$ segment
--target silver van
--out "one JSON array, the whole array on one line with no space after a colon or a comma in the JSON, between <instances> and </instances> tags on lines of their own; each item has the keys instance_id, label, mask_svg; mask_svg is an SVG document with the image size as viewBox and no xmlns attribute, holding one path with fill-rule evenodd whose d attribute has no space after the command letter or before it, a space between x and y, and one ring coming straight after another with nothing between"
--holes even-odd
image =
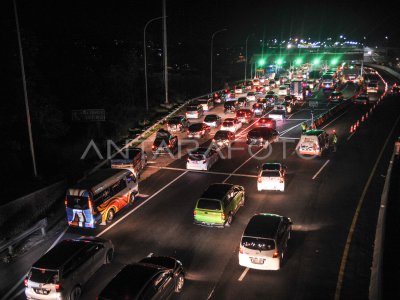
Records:
<instances>
[{"instance_id":1,"label":"silver van","mask_svg":"<svg viewBox=\"0 0 400 300\"><path fill-rule=\"evenodd\" d=\"M26 287L25 292L27 299L52 300L58 300L62 299L73 300L78 300L82 292L82 287L88 280L103 264L110 263L113 257L114 251L113 245L110 240L94 237L86 237L84 238L63 240L33 264L24 282Z\"/></svg>"}]
</instances>

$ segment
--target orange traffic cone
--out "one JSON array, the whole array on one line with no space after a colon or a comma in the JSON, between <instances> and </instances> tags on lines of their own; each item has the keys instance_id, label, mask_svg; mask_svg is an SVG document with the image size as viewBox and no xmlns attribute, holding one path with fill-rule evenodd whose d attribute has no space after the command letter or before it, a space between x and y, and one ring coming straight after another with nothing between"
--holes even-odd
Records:
<instances>
[{"instance_id":1,"label":"orange traffic cone","mask_svg":"<svg viewBox=\"0 0 400 300\"><path fill-rule=\"evenodd\" d=\"M361 121L364 122L364 116L363 114Z\"/></svg>"},{"instance_id":2,"label":"orange traffic cone","mask_svg":"<svg viewBox=\"0 0 400 300\"><path fill-rule=\"evenodd\" d=\"M350 126L350 133L353 133L353 126Z\"/></svg>"}]
</instances>

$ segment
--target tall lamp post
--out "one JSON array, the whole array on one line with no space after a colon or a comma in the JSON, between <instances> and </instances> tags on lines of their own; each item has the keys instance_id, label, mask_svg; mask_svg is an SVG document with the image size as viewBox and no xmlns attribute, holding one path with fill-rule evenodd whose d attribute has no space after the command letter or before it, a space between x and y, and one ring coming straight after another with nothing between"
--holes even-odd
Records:
<instances>
[{"instance_id":1,"label":"tall lamp post","mask_svg":"<svg viewBox=\"0 0 400 300\"><path fill-rule=\"evenodd\" d=\"M248 38L251 36L249 35L248 35L245 42L245 83L247 80L247 58L248 60L247 54L248 56L247 52L247 48Z\"/></svg>"},{"instance_id":2,"label":"tall lamp post","mask_svg":"<svg viewBox=\"0 0 400 300\"><path fill-rule=\"evenodd\" d=\"M213 41L214 37L216 34L227 30L226 28L219 30L215 32L212 34L211 43L211 59L210 76L210 93L214 92L213 91L213 84L212 86L213 78Z\"/></svg>"},{"instance_id":3,"label":"tall lamp post","mask_svg":"<svg viewBox=\"0 0 400 300\"><path fill-rule=\"evenodd\" d=\"M146 37L146 32L147 26L152 22L165 17L158 17L150 20L145 24L144 29L144 63L145 81L145 91L146 107L146 111L147 113L149 109L148 100L148 92L147 73L147 53L146 48L147 50Z\"/></svg>"},{"instance_id":4,"label":"tall lamp post","mask_svg":"<svg viewBox=\"0 0 400 300\"><path fill-rule=\"evenodd\" d=\"M35 177L38 177L36 162L34 148L32 133L31 124L31 120L29 106L27 90L27 86L25 72L23 54L22 44L21 40L19 22L17 10L16 0L13 1L13 2L15 18L16 23L17 35L19 50L19 54L21 67L21 71L23 86L25 105L27 121L28 128L28 132L30 144L30 149L32 158L33 168L33 172Z\"/></svg>"}]
</instances>

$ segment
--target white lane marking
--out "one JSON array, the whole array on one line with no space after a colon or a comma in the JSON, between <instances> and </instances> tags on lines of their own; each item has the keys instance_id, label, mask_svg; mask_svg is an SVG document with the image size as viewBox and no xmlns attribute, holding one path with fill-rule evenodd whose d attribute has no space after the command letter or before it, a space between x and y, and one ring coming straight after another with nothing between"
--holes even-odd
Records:
<instances>
[{"instance_id":1,"label":"white lane marking","mask_svg":"<svg viewBox=\"0 0 400 300\"><path fill-rule=\"evenodd\" d=\"M4 300L8 298L10 294L12 294L24 280L27 277L28 273L26 273L8 292L0 299L3 300ZM48 249L45 253L46 253L52 249L59 241L64 235L68 229L69 228L68 225ZM10 299L14 299L17 296L21 294L21 291L20 291ZM25 289L21 290L24 291L24 290Z\"/></svg>"},{"instance_id":2,"label":"white lane marking","mask_svg":"<svg viewBox=\"0 0 400 300\"><path fill-rule=\"evenodd\" d=\"M238 170L249 161L260 152L265 148L263 147L261 147L257 152L250 157L238 167L221 183L226 183L227 180L236 173L237 169Z\"/></svg>"},{"instance_id":3,"label":"white lane marking","mask_svg":"<svg viewBox=\"0 0 400 300\"><path fill-rule=\"evenodd\" d=\"M155 254L151 253L150 253L146 256L149 257L151 257Z\"/></svg>"},{"instance_id":4,"label":"white lane marking","mask_svg":"<svg viewBox=\"0 0 400 300\"><path fill-rule=\"evenodd\" d=\"M118 224L134 212L153 198L176 181L186 174L187 174L187 171L177 177L166 185L151 196L146 200L132 210L122 217L105 229L97 235L96 236L96 237L100 237L101 236L108 231Z\"/></svg>"},{"instance_id":5,"label":"white lane marking","mask_svg":"<svg viewBox=\"0 0 400 300\"><path fill-rule=\"evenodd\" d=\"M339 118L343 115L349 111L347 110L345 110L342 114L337 117L327 124L320 129L324 129Z\"/></svg>"},{"instance_id":6,"label":"white lane marking","mask_svg":"<svg viewBox=\"0 0 400 300\"><path fill-rule=\"evenodd\" d=\"M195 170L179 168L167 167L161 167L151 166L151 168L163 169L167 170L182 171L200 173L213 174L218 175L222 175L229 176L229 175L241 177L248 177L253 178L257 177L257 175L245 174L239 173L231 174L233 173L221 172L211 171L199 170Z\"/></svg>"},{"instance_id":7,"label":"white lane marking","mask_svg":"<svg viewBox=\"0 0 400 300\"><path fill-rule=\"evenodd\" d=\"M248 266L243 272L239 278L238 281L242 281L243 279L246 275L249 270Z\"/></svg>"},{"instance_id":8,"label":"white lane marking","mask_svg":"<svg viewBox=\"0 0 400 300\"><path fill-rule=\"evenodd\" d=\"M352 138L351 137L356 133L354 132L347 137L347 141L348 141Z\"/></svg>"},{"instance_id":9,"label":"white lane marking","mask_svg":"<svg viewBox=\"0 0 400 300\"><path fill-rule=\"evenodd\" d=\"M211 299L212 296L214 292L215 288L216 287L214 287L211 292L207 298L207 300Z\"/></svg>"},{"instance_id":10,"label":"white lane marking","mask_svg":"<svg viewBox=\"0 0 400 300\"><path fill-rule=\"evenodd\" d=\"M312 178L314 180L319 174L323 169L330 161L331 160L327 160L325 163L318 171Z\"/></svg>"},{"instance_id":11,"label":"white lane marking","mask_svg":"<svg viewBox=\"0 0 400 300\"><path fill-rule=\"evenodd\" d=\"M378 164L389 141L389 140L393 133L400 119L400 115L396 120L381 150L374 165L369 177L364 188L353 217L352 221L347 238L341 261L337 282L334 298L334 300L339 300L340 298L343 281L346 265L351 243L355 228L362 205L366 194L372 180L373 176L376 171Z\"/></svg>"},{"instance_id":12,"label":"white lane marking","mask_svg":"<svg viewBox=\"0 0 400 300\"><path fill-rule=\"evenodd\" d=\"M68 229L69 227L67 226L64 230L59 236L53 243L50 247L45 253L46 253L52 249L59 241L64 235Z\"/></svg>"},{"instance_id":13,"label":"white lane marking","mask_svg":"<svg viewBox=\"0 0 400 300\"><path fill-rule=\"evenodd\" d=\"M288 140L298 140L301 138L287 137L279 137L279 139Z\"/></svg>"},{"instance_id":14,"label":"white lane marking","mask_svg":"<svg viewBox=\"0 0 400 300\"><path fill-rule=\"evenodd\" d=\"M17 293L11 298L10 297L11 300L16 298L20 295L26 290L24 289L22 289Z\"/></svg>"}]
</instances>

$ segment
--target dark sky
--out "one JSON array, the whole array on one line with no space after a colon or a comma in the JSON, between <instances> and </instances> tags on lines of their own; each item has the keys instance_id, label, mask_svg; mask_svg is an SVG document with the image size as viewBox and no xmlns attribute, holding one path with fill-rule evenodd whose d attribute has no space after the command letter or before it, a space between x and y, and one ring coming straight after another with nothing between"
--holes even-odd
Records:
<instances>
[{"instance_id":1,"label":"dark sky","mask_svg":"<svg viewBox=\"0 0 400 300\"><path fill-rule=\"evenodd\" d=\"M241 1L222 0L206 1L178 0L167 0L168 31L171 41L180 40L188 42L197 41L209 41L212 32L225 27L229 29L224 38L231 44L242 43L248 34L253 33L258 37L272 38L273 37L285 39L290 36L310 37L316 39L343 34L350 38L361 40L363 36L367 36L368 40L384 39L385 34L393 40L400 40L400 24L398 14L398 8L394 9L390 2L380 1L364 3L356 1L257 1L253 0ZM65 36L90 35L93 39L110 37L142 40L144 24L150 19L162 15L162 0L98 1L34 0L16 0L19 8L19 14L22 26L33 28L44 38L55 38ZM13 20L12 0L3 0L3 14ZM157 21L149 27L148 31L159 31L161 22Z\"/></svg>"}]
</instances>

